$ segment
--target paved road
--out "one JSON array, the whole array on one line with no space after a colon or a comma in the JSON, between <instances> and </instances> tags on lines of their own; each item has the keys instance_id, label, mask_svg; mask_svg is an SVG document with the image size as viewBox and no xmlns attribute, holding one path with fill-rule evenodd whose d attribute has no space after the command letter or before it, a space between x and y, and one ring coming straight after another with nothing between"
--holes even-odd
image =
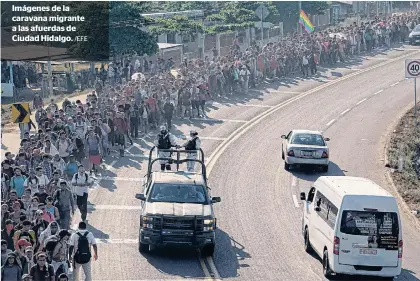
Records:
<instances>
[{"instance_id":1,"label":"paved road","mask_svg":"<svg viewBox=\"0 0 420 281\"><path fill-rule=\"evenodd\" d=\"M325 131L332 140L330 144L333 164L330 174L344 174L367 176L385 186L381 163L376 163L379 139L387 125L411 100L411 89L403 77L403 58L397 57L415 52L412 46L385 53L380 53L371 58L354 60L352 64L340 65L335 69L324 71L319 77L307 80L299 79L290 79L268 85L265 90L253 91L239 98L231 97L211 104L207 120L195 120L185 123L177 122L174 133L180 137L193 127L198 131L203 141L203 148L207 156L211 155L220 144L225 143L235 130L266 111L274 110L274 106L292 98L298 99L293 103L285 106L241 136L227 148L213 167L210 177L213 196L222 196L222 203L216 207L219 229L217 235L218 243L214 259L199 260L195 251L184 251L177 253L163 251L153 254L142 255L138 252L137 237L139 222L139 203L133 196L139 192L146 162L145 153L151 145L151 138L139 139L124 159L114 158L107 159L106 170L89 195L90 208L89 221L90 229L99 240L99 259L93 266L94 280L178 280L183 278L198 279L209 276L212 272L216 277L252 280L321 280L321 266L318 261L304 253L302 239L299 234L301 208L295 206L292 195L306 189L318 174L287 173L283 171L279 145L280 135L295 127L325 129L332 119L338 119ZM419 261L415 259L415 252L419 253L418 234L405 223L405 241L404 268L415 272L420 270ZM5 136L3 143L11 149L15 146L11 136ZM326 87L298 100L300 95L321 86ZM365 98L370 98L354 108L356 104ZM347 108L352 110L339 117ZM361 145L359 149L354 149L356 144ZM385 89L375 96L371 95Z\"/></svg>"}]
</instances>

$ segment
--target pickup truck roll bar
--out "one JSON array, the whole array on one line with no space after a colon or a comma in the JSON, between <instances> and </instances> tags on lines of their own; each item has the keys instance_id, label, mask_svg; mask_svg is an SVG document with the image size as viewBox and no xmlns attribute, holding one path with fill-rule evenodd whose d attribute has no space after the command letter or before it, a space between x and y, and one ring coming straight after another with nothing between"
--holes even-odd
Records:
<instances>
[{"instance_id":1,"label":"pickup truck roll bar","mask_svg":"<svg viewBox=\"0 0 420 281\"><path fill-rule=\"evenodd\" d=\"M152 172L152 168L154 163L159 160L172 161L172 163L176 164L176 171L179 171L179 165L183 163L186 163L190 161L199 163L201 165L202 175L204 176L205 180L207 180L206 173L206 167L204 163L204 153L202 149L196 150L189 150L167 149L159 149L158 150L156 146L153 146L150 150L149 154L148 165L147 178L149 178ZM152 156L155 149L162 152L168 152L176 154L176 159L165 157L159 157L152 160ZM200 153L201 158L200 156L199 159L186 159L188 158L182 159L180 158L181 153L195 153L193 152Z\"/></svg>"}]
</instances>

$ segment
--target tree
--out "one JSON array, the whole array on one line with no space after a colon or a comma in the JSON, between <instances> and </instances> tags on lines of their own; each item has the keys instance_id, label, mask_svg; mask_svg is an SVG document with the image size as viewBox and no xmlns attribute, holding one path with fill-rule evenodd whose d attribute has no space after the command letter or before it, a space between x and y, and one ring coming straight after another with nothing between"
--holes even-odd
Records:
<instances>
[{"instance_id":1,"label":"tree","mask_svg":"<svg viewBox=\"0 0 420 281\"><path fill-rule=\"evenodd\" d=\"M320 15L325 14L325 12L330 6L327 1L302 1L302 8L305 12L305 13L313 15Z\"/></svg>"},{"instance_id":2,"label":"tree","mask_svg":"<svg viewBox=\"0 0 420 281\"><path fill-rule=\"evenodd\" d=\"M186 33L191 35L197 33L203 33L204 29L204 25L200 21L192 20L185 16L175 16L172 18L159 18L153 19L153 25L149 26L149 30L156 35L167 33L177 33L185 35Z\"/></svg>"},{"instance_id":3,"label":"tree","mask_svg":"<svg viewBox=\"0 0 420 281\"><path fill-rule=\"evenodd\" d=\"M227 31L231 31L243 29L255 25L255 22L261 21L255 13L255 12L259 5L264 4L268 9L270 14L264 21L272 22L273 23L278 24L279 20L279 14L277 10L275 5L271 2L257 2L253 1L245 2L235 2L223 2L225 3L220 12L207 16L206 20L216 22L217 24L208 27L207 32L212 33Z\"/></svg>"}]
</instances>

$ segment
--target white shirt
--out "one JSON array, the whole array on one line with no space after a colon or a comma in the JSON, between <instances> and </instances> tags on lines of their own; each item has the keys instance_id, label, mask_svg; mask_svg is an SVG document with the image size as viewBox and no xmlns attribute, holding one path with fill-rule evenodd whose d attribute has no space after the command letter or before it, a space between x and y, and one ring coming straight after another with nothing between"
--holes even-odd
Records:
<instances>
[{"instance_id":1,"label":"white shirt","mask_svg":"<svg viewBox=\"0 0 420 281\"><path fill-rule=\"evenodd\" d=\"M78 171L73 177L71 182L74 187L74 193L79 196L83 196L84 193L88 193L89 187L89 186L77 186L74 184L82 184L86 183L86 178L85 173L87 176L87 182L90 186L92 183L92 180L90 176L85 172L84 174L80 175L80 173ZM77 179L76 181L76 177L77 175Z\"/></svg>"},{"instance_id":2,"label":"white shirt","mask_svg":"<svg viewBox=\"0 0 420 281\"><path fill-rule=\"evenodd\" d=\"M49 181L48 177L44 174L40 175L42 176L37 176L38 180L39 180L38 184L40 185L38 186L46 186L49 182Z\"/></svg>"},{"instance_id":3,"label":"white shirt","mask_svg":"<svg viewBox=\"0 0 420 281\"><path fill-rule=\"evenodd\" d=\"M34 196L35 193L39 192L38 188L39 184L39 179L37 176L38 180L38 181L35 179L30 179L29 177L25 180L24 185L24 187L27 188L29 187L31 190L31 196Z\"/></svg>"},{"instance_id":4,"label":"white shirt","mask_svg":"<svg viewBox=\"0 0 420 281\"><path fill-rule=\"evenodd\" d=\"M70 246L74 246L73 255L77 252L78 241L79 239L79 235L77 235L77 233L78 232L83 236L86 232L88 230L78 230L78 231L74 233L72 234L70 238L69 243ZM92 245L96 245L96 240L92 233L92 232L89 231L88 235L86 237L89 243L89 247Z\"/></svg>"}]
</instances>

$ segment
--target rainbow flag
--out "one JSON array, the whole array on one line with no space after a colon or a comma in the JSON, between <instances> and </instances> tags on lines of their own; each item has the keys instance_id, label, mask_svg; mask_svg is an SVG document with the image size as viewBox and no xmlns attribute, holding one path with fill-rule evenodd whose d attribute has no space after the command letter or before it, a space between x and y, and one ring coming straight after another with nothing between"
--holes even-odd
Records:
<instances>
[{"instance_id":1,"label":"rainbow flag","mask_svg":"<svg viewBox=\"0 0 420 281\"><path fill-rule=\"evenodd\" d=\"M301 24L304 28L307 33L312 33L314 31L314 27L310 20L307 16L305 12L302 9L300 12L299 20L299 24Z\"/></svg>"}]
</instances>

